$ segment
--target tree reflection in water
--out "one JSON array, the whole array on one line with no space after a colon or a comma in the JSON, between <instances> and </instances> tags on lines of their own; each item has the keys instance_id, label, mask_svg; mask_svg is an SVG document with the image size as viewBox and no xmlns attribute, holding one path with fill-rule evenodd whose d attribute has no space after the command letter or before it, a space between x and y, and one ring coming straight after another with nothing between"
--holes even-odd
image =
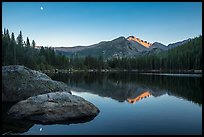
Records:
<instances>
[{"instance_id":1,"label":"tree reflection in water","mask_svg":"<svg viewBox=\"0 0 204 137\"><path fill-rule=\"evenodd\" d=\"M74 89L74 91L81 92L85 90L103 97L109 97L116 100L122 102L126 100L135 98L143 93L143 92L148 91L152 95L156 97L165 94L181 97L188 100L198 104L202 106L202 87L201 85L202 77L179 77L173 76L151 75L143 75L135 73L128 72L100 73L95 72L89 73L85 73L80 72L76 73L68 73L64 74L60 73L56 74L49 74L52 79L59 80L64 82Z\"/></svg>"}]
</instances>

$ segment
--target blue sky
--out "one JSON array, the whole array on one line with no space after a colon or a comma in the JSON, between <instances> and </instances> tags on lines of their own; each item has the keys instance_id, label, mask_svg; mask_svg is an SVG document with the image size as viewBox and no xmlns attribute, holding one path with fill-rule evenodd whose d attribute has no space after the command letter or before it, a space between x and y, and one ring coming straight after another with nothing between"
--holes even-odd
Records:
<instances>
[{"instance_id":1,"label":"blue sky","mask_svg":"<svg viewBox=\"0 0 204 137\"><path fill-rule=\"evenodd\" d=\"M125 2L52 2L2 2L2 28L8 28L10 32L14 32L16 37L21 29L25 41L27 36L28 36L30 40L36 40L37 45L48 46L77 46L79 45L84 46L114 39L121 36L127 37L133 35L149 42L160 42L167 45L167 44L172 43L189 38L193 38L202 34L202 2ZM40 10L42 6L44 10Z\"/></svg>"}]
</instances>

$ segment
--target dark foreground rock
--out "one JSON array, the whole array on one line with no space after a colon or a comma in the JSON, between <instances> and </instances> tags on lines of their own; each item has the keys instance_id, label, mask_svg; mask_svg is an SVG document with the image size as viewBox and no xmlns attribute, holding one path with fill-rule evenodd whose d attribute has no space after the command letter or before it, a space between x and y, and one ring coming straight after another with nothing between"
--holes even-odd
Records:
<instances>
[{"instance_id":1,"label":"dark foreground rock","mask_svg":"<svg viewBox=\"0 0 204 137\"><path fill-rule=\"evenodd\" d=\"M2 135L9 135L15 133L23 133L29 130L34 124L32 121L28 121L20 119L16 119L9 116L7 113L9 110L14 104L15 103L2 103L2 120L1 124L2 126L1 132L2 130Z\"/></svg>"},{"instance_id":2,"label":"dark foreground rock","mask_svg":"<svg viewBox=\"0 0 204 137\"><path fill-rule=\"evenodd\" d=\"M64 83L62 82L52 80L52 79L45 74L42 73L34 70L32 70L26 67L18 65L11 65L9 66L2 66L2 101L5 102L15 102L23 100L29 98L27 97L35 96L41 94L60 91L61 92L65 91L71 94L69 87Z\"/></svg>"},{"instance_id":3,"label":"dark foreground rock","mask_svg":"<svg viewBox=\"0 0 204 137\"><path fill-rule=\"evenodd\" d=\"M27 119L40 122L45 124L48 123L57 123L66 122L77 120L81 120L94 117L99 113L99 109L96 107L91 103L80 97L73 95L70 94L66 92L57 92L53 93L49 93L36 96L30 97L27 99L19 102L13 106L11 108L8 112L9 115L17 119Z\"/></svg>"}]
</instances>

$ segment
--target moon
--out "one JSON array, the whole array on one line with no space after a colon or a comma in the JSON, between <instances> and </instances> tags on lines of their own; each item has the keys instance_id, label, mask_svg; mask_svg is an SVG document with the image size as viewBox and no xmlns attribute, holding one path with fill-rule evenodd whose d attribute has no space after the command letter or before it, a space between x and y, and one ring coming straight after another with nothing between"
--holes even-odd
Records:
<instances>
[{"instance_id":1,"label":"moon","mask_svg":"<svg viewBox=\"0 0 204 137\"><path fill-rule=\"evenodd\" d=\"M43 7L40 7L41 10L43 10Z\"/></svg>"}]
</instances>

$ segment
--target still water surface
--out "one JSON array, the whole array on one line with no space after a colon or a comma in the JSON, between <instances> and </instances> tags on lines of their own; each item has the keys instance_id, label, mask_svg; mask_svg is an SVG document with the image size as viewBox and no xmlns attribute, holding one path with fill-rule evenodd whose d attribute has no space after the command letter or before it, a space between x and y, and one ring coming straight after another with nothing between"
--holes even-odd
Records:
<instances>
[{"instance_id":1,"label":"still water surface","mask_svg":"<svg viewBox=\"0 0 204 137\"><path fill-rule=\"evenodd\" d=\"M71 87L72 91L72 94L80 96L94 104L100 109L100 113L91 121L83 123L65 125L59 124L47 125L24 123L21 120L14 124L7 122L6 125L8 130L8 125L16 125L14 127L21 124L21 129L14 129L15 133L24 135L37 134L43 135L52 134L95 134L202 134L202 88L201 83L202 77L194 77L170 76L166 75L162 76L152 75L145 75L133 73L73 73L71 74L49 74L52 79L62 81ZM9 130L12 130L11 126Z\"/></svg>"}]
</instances>

